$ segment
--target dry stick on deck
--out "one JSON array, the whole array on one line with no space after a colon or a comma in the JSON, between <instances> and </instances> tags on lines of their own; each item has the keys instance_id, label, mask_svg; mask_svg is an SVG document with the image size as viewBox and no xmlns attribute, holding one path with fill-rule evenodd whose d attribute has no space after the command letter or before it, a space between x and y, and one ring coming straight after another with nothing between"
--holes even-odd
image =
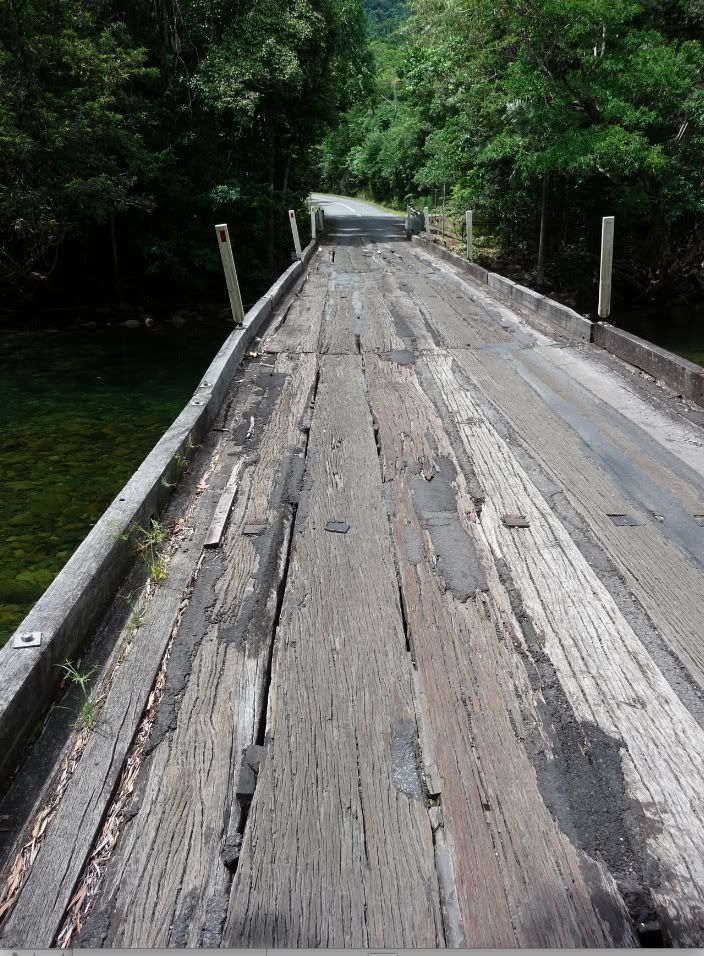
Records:
<instances>
[{"instance_id":1,"label":"dry stick on deck","mask_svg":"<svg viewBox=\"0 0 704 956\"><path fill-rule=\"evenodd\" d=\"M214 548L219 546L239 485L239 477L244 463L243 459L239 459L233 468L230 477L217 505L214 516L203 544L204 548Z\"/></svg>"},{"instance_id":2,"label":"dry stick on deck","mask_svg":"<svg viewBox=\"0 0 704 956\"><path fill-rule=\"evenodd\" d=\"M480 518L496 558L505 560L525 609L544 638L544 650L551 661L577 719L595 724L603 733L622 742L621 759L627 794L644 817L643 835L649 855L661 865L661 880L652 890L676 943L687 947L704 945L704 817L701 812L701 782L704 776L704 733L669 685L622 614L613 599L495 429L482 416L480 407L453 374L451 357L427 356L428 366L449 409L487 497ZM530 530L519 536L502 526L499 514L510 510L523 512L531 522Z\"/></svg>"}]
</instances>

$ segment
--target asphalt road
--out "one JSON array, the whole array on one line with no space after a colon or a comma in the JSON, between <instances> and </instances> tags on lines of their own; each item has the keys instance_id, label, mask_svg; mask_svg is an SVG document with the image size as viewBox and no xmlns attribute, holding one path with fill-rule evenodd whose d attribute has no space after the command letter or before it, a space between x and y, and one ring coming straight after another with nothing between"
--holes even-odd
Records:
<instances>
[{"instance_id":1,"label":"asphalt road","mask_svg":"<svg viewBox=\"0 0 704 956\"><path fill-rule=\"evenodd\" d=\"M363 201L320 193L312 193L312 201L321 206L325 214L327 236L334 236L339 244L345 244L345 240L356 241L361 239L386 242L405 239L404 223L401 218Z\"/></svg>"}]
</instances>

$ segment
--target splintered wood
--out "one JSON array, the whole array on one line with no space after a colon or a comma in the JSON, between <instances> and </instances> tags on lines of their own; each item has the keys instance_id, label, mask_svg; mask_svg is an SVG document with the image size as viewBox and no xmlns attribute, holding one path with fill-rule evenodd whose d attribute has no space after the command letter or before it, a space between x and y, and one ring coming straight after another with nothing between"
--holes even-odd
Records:
<instances>
[{"instance_id":1,"label":"splintered wood","mask_svg":"<svg viewBox=\"0 0 704 956\"><path fill-rule=\"evenodd\" d=\"M644 942L704 946L704 709L696 688L704 686L701 610L704 600L704 459L697 428L636 393L621 375L584 349L563 349L416 245L390 239L388 222L379 241L346 230L319 255L303 286L277 309L259 350L238 375L193 478L166 582L151 594L141 625L117 644L99 681L102 707L97 731L71 735L10 847L0 902L0 941L6 946L373 948L634 946Z\"/></svg>"}]
</instances>

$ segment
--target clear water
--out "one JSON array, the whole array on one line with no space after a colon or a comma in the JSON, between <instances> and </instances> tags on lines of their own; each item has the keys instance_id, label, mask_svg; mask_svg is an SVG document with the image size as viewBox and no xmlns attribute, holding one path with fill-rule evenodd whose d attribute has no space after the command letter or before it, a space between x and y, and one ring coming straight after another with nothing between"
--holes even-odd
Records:
<instances>
[{"instance_id":1,"label":"clear water","mask_svg":"<svg viewBox=\"0 0 704 956\"><path fill-rule=\"evenodd\" d=\"M56 331L0 332L0 644L4 643L38 599L133 472L182 408L232 327L195 321L184 328L128 329L117 326Z\"/></svg>"}]
</instances>

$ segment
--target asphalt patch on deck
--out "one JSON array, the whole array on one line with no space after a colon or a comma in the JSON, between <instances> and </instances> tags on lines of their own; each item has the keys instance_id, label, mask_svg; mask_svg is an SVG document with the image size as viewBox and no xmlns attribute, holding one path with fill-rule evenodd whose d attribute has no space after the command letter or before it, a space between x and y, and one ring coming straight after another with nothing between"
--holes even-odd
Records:
<instances>
[{"instance_id":1,"label":"asphalt patch on deck","mask_svg":"<svg viewBox=\"0 0 704 956\"><path fill-rule=\"evenodd\" d=\"M457 494L456 490L457 470L452 461L446 457L436 456L435 461L439 469L429 480L422 476L410 478L415 510L421 526L429 533L436 557L435 570L456 599L463 603L478 592L487 590L488 585L484 569L471 540L461 523L457 508Z\"/></svg>"}]
</instances>

